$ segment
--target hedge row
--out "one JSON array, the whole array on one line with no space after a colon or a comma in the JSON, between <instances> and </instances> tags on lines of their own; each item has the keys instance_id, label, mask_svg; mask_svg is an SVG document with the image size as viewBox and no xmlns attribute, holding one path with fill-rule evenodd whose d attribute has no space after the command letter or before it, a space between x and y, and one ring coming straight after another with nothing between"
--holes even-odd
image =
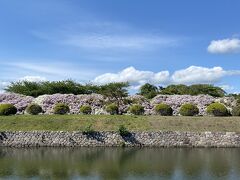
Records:
<instances>
[{"instance_id":1,"label":"hedge row","mask_svg":"<svg viewBox=\"0 0 240 180\"><path fill-rule=\"evenodd\" d=\"M232 114L228 111L228 110L223 104L219 103L211 103L207 108L207 112L209 115L218 116L227 116L231 115L235 116L240 116L240 106L233 107ZM199 114L199 110L197 106L193 104L187 103L181 106L179 111L180 115L185 116L195 116ZM162 116L169 116L173 115L173 110L169 105L161 103L155 106L155 110L156 114L158 114ZM0 104L0 115L13 115L17 113L17 108L14 106L10 104ZM62 103L58 103L54 106L53 110L53 114L67 114L71 111L68 105ZM43 113L42 107L37 104L30 104L26 109L27 114L36 115ZM137 115L143 115L144 113L144 107L138 104L133 104L133 105L129 107L128 111L132 114ZM119 114L119 110L117 105L113 103L105 107L105 109L110 115ZM92 110L91 106L87 105L84 105L80 107L80 113L83 114L91 114Z\"/></svg>"}]
</instances>

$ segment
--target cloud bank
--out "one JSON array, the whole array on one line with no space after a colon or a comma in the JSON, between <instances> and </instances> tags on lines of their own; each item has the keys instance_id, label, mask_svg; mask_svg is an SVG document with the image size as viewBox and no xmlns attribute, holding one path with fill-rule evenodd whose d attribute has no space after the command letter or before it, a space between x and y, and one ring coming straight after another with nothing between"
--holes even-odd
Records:
<instances>
[{"instance_id":1,"label":"cloud bank","mask_svg":"<svg viewBox=\"0 0 240 180\"><path fill-rule=\"evenodd\" d=\"M240 39L234 38L233 39L229 39L215 40L211 41L211 42L207 49L209 53L219 54L234 53L239 53L240 51Z\"/></svg>"},{"instance_id":2,"label":"cloud bank","mask_svg":"<svg viewBox=\"0 0 240 180\"><path fill-rule=\"evenodd\" d=\"M169 79L169 72L167 71L161 71L157 73L156 73L149 71L142 71L138 70L131 66L131 67L126 68L121 71L117 73L106 73L102 75L96 77L93 82L99 84L106 84L110 82L129 82L129 83L138 85L139 84L150 83L152 84L161 83L165 84Z\"/></svg>"},{"instance_id":3,"label":"cloud bank","mask_svg":"<svg viewBox=\"0 0 240 180\"><path fill-rule=\"evenodd\" d=\"M135 28L129 25L116 22L110 22L100 21L98 22L83 22L75 24L71 27L54 30L54 29L47 32L33 31L32 32L33 35L38 38L53 42L57 44L70 46L75 47L81 50L88 50L97 52L99 51L101 52L105 50L124 51L154 50L156 49L168 47L174 47L182 44L182 38L168 35L164 35L141 29Z\"/></svg>"},{"instance_id":4,"label":"cloud bank","mask_svg":"<svg viewBox=\"0 0 240 180\"><path fill-rule=\"evenodd\" d=\"M119 72L115 73L106 73L96 77L93 81L93 83L100 84L106 84L112 82L124 82L128 81L132 85L132 89L136 89L145 83L149 83L157 85L181 84L187 84L187 85L199 83L213 84L221 81L223 77L227 76L240 75L240 70L233 71L231 70L229 71L225 70L221 67L214 67L210 68L197 66L191 66L187 68L175 71L171 75L169 71L158 71L160 72L144 71L138 70L133 67L128 67Z\"/></svg>"}]
</instances>

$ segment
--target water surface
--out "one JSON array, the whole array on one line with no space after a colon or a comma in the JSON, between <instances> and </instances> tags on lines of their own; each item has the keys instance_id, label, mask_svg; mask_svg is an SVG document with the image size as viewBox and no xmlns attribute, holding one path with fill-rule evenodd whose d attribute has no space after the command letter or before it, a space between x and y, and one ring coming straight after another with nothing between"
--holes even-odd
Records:
<instances>
[{"instance_id":1,"label":"water surface","mask_svg":"<svg viewBox=\"0 0 240 180\"><path fill-rule=\"evenodd\" d=\"M95 179L136 179L140 180L151 179L199 179L240 179L240 149L210 149L172 148L91 148L32 148L28 149L4 148L0 148L0 179Z\"/></svg>"}]
</instances>

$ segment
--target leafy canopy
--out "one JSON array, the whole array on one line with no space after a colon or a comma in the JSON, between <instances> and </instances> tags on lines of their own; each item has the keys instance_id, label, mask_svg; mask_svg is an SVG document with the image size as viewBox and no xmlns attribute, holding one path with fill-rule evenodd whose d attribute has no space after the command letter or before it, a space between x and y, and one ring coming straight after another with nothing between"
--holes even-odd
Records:
<instances>
[{"instance_id":1,"label":"leafy canopy","mask_svg":"<svg viewBox=\"0 0 240 180\"><path fill-rule=\"evenodd\" d=\"M150 99L156 96L159 92L158 87L155 86L148 83L145 84L140 87L140 92L138 93L148 99Z\"/></svg>"}]
</instances>

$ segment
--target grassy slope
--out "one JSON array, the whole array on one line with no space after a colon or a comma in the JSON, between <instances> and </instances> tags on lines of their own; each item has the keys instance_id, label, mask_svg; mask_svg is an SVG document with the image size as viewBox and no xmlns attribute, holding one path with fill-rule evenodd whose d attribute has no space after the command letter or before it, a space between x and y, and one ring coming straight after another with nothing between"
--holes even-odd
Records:
<instances>
[{"instance_id":1,"label":"grassy slope","mask_svg":"<svg viewBox=\"0 0 240 180\"><path fill-rule=\"evenodd\" d=\"M162 130L166 131L170 130L185 131L231 131L240 132L240 117L179 117L171 116L173 117L150 116L127 116L123 115L121 116L99 115L41 115L37 116L23 115L19 115L17 116L0 116L0 131L9 131L13 130L20 131L43 130L62 131L70 131L83 130L90 124L92 124L93 129L101 131L116 130L118 129L119 125L123 124L125 126L130 130L140 131L142 130L153 131Z\"/></svg>"}]
</instances>

